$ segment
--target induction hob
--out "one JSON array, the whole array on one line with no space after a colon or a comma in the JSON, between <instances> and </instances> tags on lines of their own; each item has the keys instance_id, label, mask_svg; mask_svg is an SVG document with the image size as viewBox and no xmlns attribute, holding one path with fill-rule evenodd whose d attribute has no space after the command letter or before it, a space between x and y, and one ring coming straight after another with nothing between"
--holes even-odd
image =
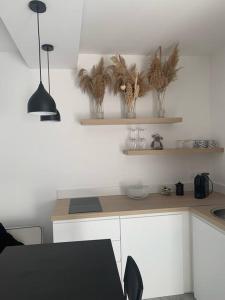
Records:
<instances>
[{"instance_id":1,"label":"induction hob","mask_svg":"<svg viewBox=\"0 0 225 300\"><path fill-rule=\"evenodd\" d=\"M70 201L69 210L69 214L83 213L94 212L101 212L102 210L102 208L98 197L86 197L84 198L71 198Z\"/></svg>"}]
</instances>

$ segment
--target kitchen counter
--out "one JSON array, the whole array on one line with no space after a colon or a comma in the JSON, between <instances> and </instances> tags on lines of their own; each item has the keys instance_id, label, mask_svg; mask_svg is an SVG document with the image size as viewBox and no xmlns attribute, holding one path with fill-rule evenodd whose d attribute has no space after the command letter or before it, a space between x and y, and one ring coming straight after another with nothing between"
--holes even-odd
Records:
<instances>
[{"instance_id":1,"label":"kitchen counter","mask_svg":"<svg viewBox=\"0 0 225 300\"><path fill-rule=\"evenodd\" d=\"M133 200L124 195L112 196L103 196L99 197L102 208L102 212L68 214L70 199L57 199L54 211L51 217L51 221L93 218L102 217L131 215L166 212L185 211L190 211L212 223L220 228L225 230L225 222L211 214L211 209L225 207L225 195L215 192L205 199L195 199L192 192L188 192L183 196L178 196L174 195L169 196L165 196L158 194L152 194L148 197L142 200Z\"/></svg>"},{"instance_id":2,"label":"kitchen counter","mask_svg":"<svg viewBox=\"0 0 225 300\"><path fill-rule=\"evenodd\" d=\"M207 286L211 288L210 282L217 276L218 269L221 278L224 278L224 266L220 263L224 260L225 238L225 221L214 216L210 211L214 208L225 208L225 194L215 193L204 199L195 199L192 192L186 192L184 196L152 194L147 198L142 200L133 200L125 196L109 196L99 197L102 208L101 212L69 214L70 199L58 199L52 216L53 226L53 239L55 243L85 240L111 239L120 276L123 278L123 267L126 263L127 256L131 254L137 259L140 270L144 270L142 274L145 285L143 299L157 299L163 296L178 295L192 290L192 282L198 275L196 270L200 270L200 276L204 282L205 276L213 271ZM192 249L194 253L195 265L195 277L192 279ZM219 289L224 291L224 286L222 282ZM206 272L205 265L211 272ZM216 260L216 268L212 268ZM205 289L204 283L200 286ZM205 299L204 295L201 299Z\"/></svg>"},{"instance_id":3,"label":"kitchen counter","mask_svg":"<svg viewBox=\"0 0 225 300\"><path fill-rule=\"evenodd\" d=\"M224 231L225 231L225 220L219 218L214 215L213 215L211 211L216 208L216 209L225 208L225 205L208 205L206 206L202 206L194 207L190 208L190 211L195 215L200 217L206 221Z\"/></svg>"}]
</instances>

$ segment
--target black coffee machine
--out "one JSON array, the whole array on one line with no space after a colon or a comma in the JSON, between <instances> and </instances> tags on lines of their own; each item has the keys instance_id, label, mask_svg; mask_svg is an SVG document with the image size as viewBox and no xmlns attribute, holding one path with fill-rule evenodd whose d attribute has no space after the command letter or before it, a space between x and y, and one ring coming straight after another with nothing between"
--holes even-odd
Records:
<instances>
[{"instance_id":1,"label":"black coffee machine","mask_svg":"<svg viewBox=\"0 0 225 300\"><path fill-rule=\"evenodd\" d=\"M201 173L196 176L194 180L194 190L195 198L200 199L201 199L205 198L209 196L209 194L213 192L213 183L209 177L209 173ZM209 186L211 182L211 191L209 187Z\"/></svg>"}]
</instances>

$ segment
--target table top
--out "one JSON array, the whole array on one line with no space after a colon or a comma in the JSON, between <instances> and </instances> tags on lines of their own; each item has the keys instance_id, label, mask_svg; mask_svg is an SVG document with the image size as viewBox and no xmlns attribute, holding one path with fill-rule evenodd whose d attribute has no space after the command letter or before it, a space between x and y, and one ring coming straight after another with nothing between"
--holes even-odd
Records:
<instances>
[{"instance_id":1,"label":"table top","mask_svg":"<svg viewBox=\"0 0 225 300\"><path fill-rule=\"evenodd\" d=\"M111 240L98 240L94 241L88 241L48 244L40 245L7 247L0 256L0 298L6 300L31 300L49 300L53 299L56 300L60 299L69 300L123 300L123 295L122 288L112 247Z\"/></svg>"}]
</instances>

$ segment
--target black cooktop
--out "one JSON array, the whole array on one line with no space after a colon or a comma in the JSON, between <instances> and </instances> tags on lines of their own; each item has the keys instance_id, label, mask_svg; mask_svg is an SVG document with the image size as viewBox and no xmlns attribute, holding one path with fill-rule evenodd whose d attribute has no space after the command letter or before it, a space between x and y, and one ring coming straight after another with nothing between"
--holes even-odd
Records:
<instances>
[{"instance_id":1,"label":"black cooktop","mask_svg":"<svg viewBox=\"0 0 225 300\"><path fill-rule=\"evenodd\" d=\"M83 198L72 198L70 199L69 214L81 213L94 212L101 212L102 210L102 208L98 197L87 197Z\"/></svg>"}]
</instances>

